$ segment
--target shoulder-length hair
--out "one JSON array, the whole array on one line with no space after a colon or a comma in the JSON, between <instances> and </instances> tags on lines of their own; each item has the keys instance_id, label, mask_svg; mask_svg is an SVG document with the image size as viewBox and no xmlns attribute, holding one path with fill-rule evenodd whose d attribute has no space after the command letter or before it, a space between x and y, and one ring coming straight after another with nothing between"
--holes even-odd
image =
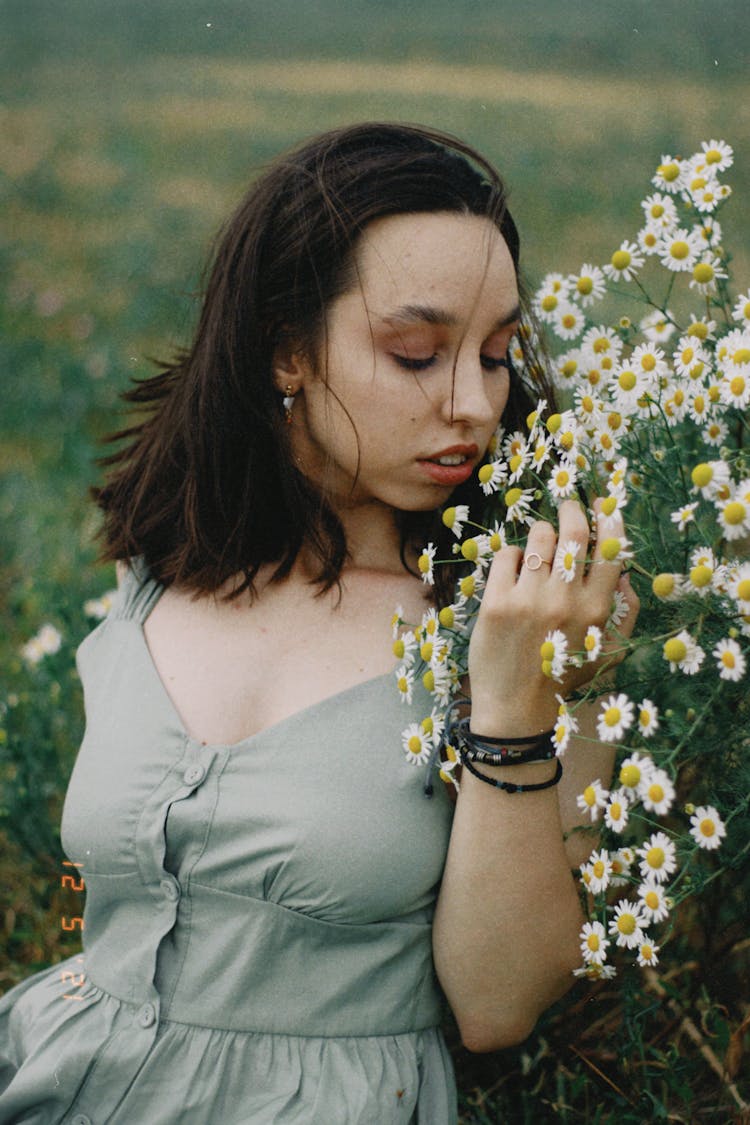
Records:
<instances>
[{"instance_id":1,"label":"shoulder-length hair","mask_svg":"<svg viewBox=\"0 0 750 1125\"><path fill-rule=\"evenodd\" d=\"M304 543L318 567L315 577L322 591L337 583L348 552L344 530L328 499L295 467L273 372L274 353L287 341L317 362L329 304L357 282L353 256L360 234L371 221L393 214L446 211L486 216L504 236L518 275L519 241L501 178L493 166L467 144L439 131L399 124L365 123L326 132L276 160L254 183L219 237L192 345L152 377L138 382L121 397L139 412L133 424L106 439L124 444L99 462L110 470L104 485L91 491L104 514L101 558L106 561L142 556L152 575L164 585L177 584L196 593L216 592L230 578L242 576L232 592L251 591L261 565L275 563L274 580L287 576ZM400 513L403 561L409 547L448 535L436 513ZM516 426L532 406L528 391L513 373L510 398L503 421ZM481 495L475 478L456 490L454 502L479 502ZM542 369L531 361L528 365L549 397Z\"/></svg>"}]
</instances>

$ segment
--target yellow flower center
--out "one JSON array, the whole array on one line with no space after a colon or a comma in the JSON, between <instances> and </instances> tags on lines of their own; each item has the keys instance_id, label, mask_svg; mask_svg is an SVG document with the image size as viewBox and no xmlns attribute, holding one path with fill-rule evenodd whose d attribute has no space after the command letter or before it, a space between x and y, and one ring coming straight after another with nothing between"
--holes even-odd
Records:
<instances>
[{"instance_id":1,"label":"yellow flower center","mask_svg":"<svg viewBox=\"0 0 750 1125\"><path fill-rule=\"evenodd\" d=\"M680 639L675 637L670 639L665 643L663 651L667 660L674 663L680 663L687 657L687 645Z\"/></svg>"},{"instance_id":2,"label":"yellow flower center","mask_svg":"<svg viewBox=\"0 0 750 1125\"><path fill-rule=\"evenodd\" d=\"M597 860L593 866L593 873L597 879L601 879L604 874L606 869L604 864L602 860Z\"/></svg>"},{"instance_id":3,"label":"yellow flower center","mask_svg":"<svg viewBox=\"0 0 750 1125\"><path fill-rule=\"evenodd\" d=\"M704 340L708 337L709 331L708 326L703 322L698 321L691 324L687 331L688 335Z\"/></svg>"},{"instance_id":4,"label":"yellow flower center","mask_svg":"<svg viewBox=\"0 0 750 1125\"><path fill-rule=\"evenodd\" d=\"M666 182L672 182L677 179L680 173L679 165L673 161L666 164L663 164L659 166L657 171Z\"/></svg>"},{"instance_id":5,"label":"yellow flower center","mask_svg":"<svg viewBox=\"0 0 750 1125\"><path fill-rule=\"evenodd\" d=\"M393 644L392 648L394 656L398 659L402 659L405 654L405 642L401 639L397 639Z\"/></svg>"},{"instance_id":6,"label":"yellow flower center","mask_svg":"<svg viewBox=\"0 0 750 1125\"><path fill-rule=\"evenodd\" d=\"M703 488L707 486L713 478L713 469L708 463L701 463L694 467L691 473L691 478L694 485L699 488Z\"/></svg>"},{"instance_id":7,"label":"yellow flower center","mask_svg":"<svg viewBox=\"0 0 750 1125\"><path fill-rule=\"evenodd\" d=\"M567 431L559 437L559 443L564 449L569 450L573 447L575 439L574 435L571 431Z\"/></svg>"},{"instance_id":8,"label":"yellow flower center","mask_svg":"<svg viewBox=\"0 0 750 1125\"><path fill-rule=\"evenodd\" d=\"M428 692L433 692L435 685L435 681L433 669L428 669L422 677L422 681L425 688Z\"/></svg>"},{"instance_id":9,"label":"yellow flower center","mask_svg":"<svg viewBox=\"0 0 750 1125\"><path fill-rule=\"evenodd\" d=\"M698 588L703 588L707 586L711 583L713 572L711 568L705 565L698 565L691 568L689 576L692 584Z\"/></svg>"},{"instance_id":10,"label":"yellow flower center","mask_svg":"<svg viewBox=\"0 0 750 1125\"><path fill-rule=\"evenodd\" d=\"M549 661L553 660L555 653L555 647L552 641L545 641L540 648L540 653L542 660Z\"/></svg>"},{"instance_id":11,"label":"yellow flower center","mask_svg":"<svg viewBox=\"0 0 750 1125\"><path fill-rule=\"evenodd\" d=\"M584 790L582 796L586 805L591 808L596 804L596 794L595 789L591 786L587 786Z\"/></svg>"},{"instance_id":12,"label":"yellow flower center","mask_svg":"<svg viewBox=\"0 0 750 1125\"><path fill-rule=\"evenodd\" d=\"M635 373L631 370L626 370L621 372L618 378L618 382L621 388L625 391L630 391L636 386L637 380Z\"/></svg>"},{"instance_id":13,"label":"yellow flower center","mask_svg":"<svg viewBox=\"0 0 750 1125\"><path fill-rule=\"evenodd\" d=\"M659 846L650 848L646 854L646 861L649 866L654 869L659 869L663 866L666 857L663 849Z\"/></svg>"},{"instance_id":14,"label":"yellow flower center","mask_svg":"<svg viewBox=\"0 0 750 1125\"><path fill-rule=\"evenodd\" d=\"M595 952L599 950L600 946L600 939L596 933L590 933L587 937L587 946L590 951Z\"/></svg>"},{"instance_id":15,"label":"yellow flower center","mask_svg":"<svg viewBox=\"0 0 750 1125\"><path fill-rule=\"evenodd\" d=\"M470 538L461 543L461 553L463 557L469 561L476 561L479 553L478 543L475 538Z\"/></svg>"},{"instance_id":16,"label":"yellow flower center","mask_svg":"<svg viewBox=\"0 0 750 1125\"><path fill-rule=\"evenodd\" d=\"M649 890L644 897L644 900L647 906L652 910L656 910L659 905L659 897L657 893L652 890Z\"/></svg>"},{"instance_id":17,"label":"yellow flower center","mask_svg":"<svg viewBox=\"0 0 750 1125\"><path fill-rule=\"evenodd\" d=\"M611 264L615 270L620 271L625 270L630 264L632 259L630 254L627 250L621 249L612 254L611 260Z\"/></svg>"},{"instance_id":18,"label":"yellow flower center","mask_svg":"<svg viewBox=\"0 0 750 1125\"><path fill-rule=\"evenodd\" d=\"M506 506L509 508L516 504L522 498L522 489L515 487L517 488L512 488L506 491L504 498Z\"/></svg>"},{"instance_id":19,"label":"yellow flower center","mask_svg":"<svg viewBox=\"0 0 750 1125\"><path fill-rule=\"evenodd\" d=\"M628 788L635 788L638 784L640 780L641 772L638 766L632 763L622 767L620 774L620 780L622 785Z\"/></svg>"},{"instance_id":20,"label":"yellow flower center","mask_svg":"<svg viewBox=\"0 0 750 1125\"><path fill-rule=\"evenodd\" d=\"M407 694L408 690L408 681L406 677L403 676L399 678L397 683L398 689L402 694Z\"/></svg>"},{"instance_id":21,"label":"yellow flower center","mask_svg":"<svg viewBox=\"0 0 750 1125\"><path fill-rule=\"evenodd\" d=\"M610 819L613 821L619 821L622 816L622 805L618 802L612 802L609 809Z\"/></svg>"},{"instance_id":22,"label":"yellow flower center","mask_svg":"<svg viewBox=\"0 0 750 1125\"><path fill-rule=\"evenodd\" d=\"M408 741L408 749L412 754L417 755L422 751L422 739L417 735L412 735Z\"/></svg>"},{"instance_id":23,"label":"yellow flower center","mask_svg":"<svg viewBox=\"0 0 750 1125\"><path fill-rule=\"evenodd\" d=\"M699 284L708 284L714 277L714 270L710 263L698 263L693 269L693 279Z\"/></svg>"},{"instance_id":24,"label":"yellow flower center","mask_svg":"<svg viewBox=\"0 0 750 1125\"><path fill-rule=\"evenodd\" d=\"M660 218L664 213L665 208L661 203L656 203L651 205L651 213L652 217L656 218Z\"/></svg>"},{"instance_id":25,"label":"yellow flower center","mask_svg":"<svg viewBox=\"0 0 750 1125\"><path fill-rule=\"evenodd\" d=\"M581 277L577 280L576 285L577 290L580 295L585 296L590 295L594 287L593 279L588 276Z\"/></svg>"},{"instance_id":26,"label":"yellow flower center","mask_svg":"<svg viewBox=\"0 0 750 1125\"><path fill-rule=\"evenodd\" d=\"M549 433L554 434L559 430L562 423L562 417L559 413L551 414L546 423L546 426Z\"/></svg>"},{"instance_id":27,"label":"yellow flower center","mask_svg":"<svg viewBox=\"0 0 750 1125\"><path fill-rule=\"evenodd\" d=\"M715 149L709 149L705 154L706 163L711 164L720 163L722 158L720 150Z\"/></svg>"},{"instance_id":28,"label":"yellow flower center","mask_svg":"<svg viewBox=\"0 0 750 1125\"><path fill-rule=\"evenodd\" d=\"M577 370L578 365L576 361L569 359L563 365L561 369L561 374L566 378L572 378Z\"/></svg>"},{"instance_id":29,"label":"yellow flower center","mask_svg":"<svg viewBox=\"0 0 750 1125\"><path fill-rule=\"evenodd\" d=\"M733 669L735 666L736 662L734 654L730 651L724 651L721 655L721 661L726 668Z\"/></svg>"},{"instance_id":30,"label":"yellow flower center","mask_svg":"<svg viewBox=\"0 0 750 1125\"><path fill-rule=\"evenodd\" d=\"M461 579L459 585L460 592L465 598L469 598L473 596L475 589L475 580L472 574Z\"/></svg>"},{"instance_id":31,"label":"yellow flower center","mask_svg":"<svg viewBox=\"0 0 750 1125\"><path fill-rule=\"evenodd\" d=\"M617 927L621 934L628 935L634 933L636 926L636 920L633 914L624 911L619 917L617 921Z\"/></svg>"},{"instance_id":32,"label":"yellow flower center","mask_svg":"<svg viewBox=\"0 0 750 1125\"><path fill-rule=\"evenodd\" d=\"M729 385L731 392L734 396L739 397L745 392L746 382L743 376L737 375L732 378Z\"/></svg>"},{"instance_id":33,"label":"yellow flower center","mask_svg":"<svg viewBox=\"0 0 750 1125\"><path fill-rule=\"evenodd\" d=\"M503 547L502 539L499 533L495 531L491 536L489 540L489 544L492 551L495 552L499 551Z\"/></svg>"},{"instance_id":34,"label":"yellow flower center","mask_svg":"<svg viewBox=\"0 0 750 1125\"><path fill-rule=\"evenodd\" d=\"M643 960L648 961L652 959L653 955L653 950L651 946L647 944L643 944L640 948L640 955Z\"/></svg>"},{"instance_id":35,"label":"yellow flower center","mask_svg":"<svg viewBox=\"0 0 750 1125\"><path fill-rule=\"evenodd\" d=\"M512 472L516 472L522 464L523 458L521 454L515 454L510 458L509 465Z\"/></svg>"},{"instance_id":36,"label":"yellow flower center","mask_svg":"<svg viewBox=\"0 0 750 1125\"><path fill-rule=\"evenodd\" d=\"M424 575L430 571L431 563L429 555L423 552L418 559L418 568Z\"/></svg>"},{"instance_id":37,"label":"yellow flower center","mask_svg":"<svg viewBox=\"0 0 750 1125\"><path fill-rule=\"evenodd\" d=\"M683 260L689 256L690 250L689 244L683 240L676 240L671 244L670 251L672 257L677 260Z\"/></svg>"},{"instance_id":38,"label":"yellow flower center","mask_svg":"<svg viewBox=\"0 0 750 1125\"><path fill-rule=\"evenodd\" d=\"M446 606L439 611L438 618L441 625L445 628L452 628L455 620L454 609L450 606Z\"/></svg>"},{"instance_id":39,"label":"yellow flower center","mask_svg":"<svg viewBox=\"0 0 750 1125\"><path fill-rule=\"evenodd\" d=\"M479 468L478 475L479 479L482 484L487 484L492 478L494 470L493 465L489 464L484 464Z\"/></svg>"},{"instance_id":40,"label":"yellow flower center","mask_svg":"<svg viewBox=\"0 0 750 1125\"><path fill-rule=\"evenodd\" d=\"M432 735L434 728L434 722L431 716L428 716L421 721L421 727L423 731L426 735Z\"/></svg>"},{"instance_id":41,"label":"yellow flower center","mask_svg":"<svg viewBox=\"0 0 750 1125\"><path fill-rule=\"evenodd\" d=\"M430 641L425 641L420 648L420 653L421 657L425 662L429 662L432 657L434 649L433 643Z\"/></svg>"},{"instance_id":42,"label":"yellow flower center","mask_svg":"<svg viewBox=\"0 0 750 1125\"><path fill-rule=\"evenodd\" d=\"M542 673L548 678L552 677L553 670L553 666L551 660L543 660L541 667Z\"/></svg>"},{"instance_id":43,"label":"yellow flower center","mask_svg":"<svg viewBox=\"0 0 750 1125\"><path fill-rule=\"evenodd\" d=\"M593 412L594 408L594 400L588 395L584 395L581 400L581 407L585 413L589 413Z\"/></svg>"},{"instance_id":44,"label":"yellow flower center","mask_svg":"<svg viewBox=\"0 0 750 1125\"><path fill-rule=\"evenodd\" d=\"M607 726L614 727L620 723L622 716L621 709L613 705L604 712L604 721Z\"/></svg>"},{"instance_id":45,"label":"yellow flower center","mask_svg":"<svg viewBox=\"0 0 750 1125\"><path fill-rule=\"evenodd\" d=\"M621 551L621 544L619 538L611 537L604 540L601 546L601 551L602 557L608 561L613 561L617 559Z\"/></svg>"},{"instance_id":46,"label":"yellow flower center","mask_svg":"<svg viewBox=\"0 0 750 1125\"><path fill-rule=\"evenodd\" d=\"M456 519L456 508L452 506L445 509L442 515L442 522L447 527L451 529Z\"/></svg>"},{"instance_id":47,"label":"yellow flower center","mask_svg":"<svg viewBox=\"0 0 750 1125\"><path fill-rule=\"evenodd\" d=\"M716 827L713 821L708 818L704 818L699 825L699 830L702 835L707 838L711 838L715 833Z\"/></svg>"},{"instance_id":48,"label":"yellow flower center","mask_svg":"<svg viewBox=\"0 0 750 1125\"><path fill-rule=\"evenodd\" d=\"M641 360L641 365L644 371L650 372L654 370L656 366L656 359L654 355L650 353L646 353Z\"/></svg>"},{"instance_id":49,"label":"yellow flower center","mask_svg":"<svg viewBox=\"0 0 750 1125\"><path fill-rule=\"evenodd\" d=\"M656 804L660 803L664 798L664 788L658 783L653 783L649 786L648 795L651 801Z\"/></svg>"},{"instance_id":50,"label":"yellow flower center","mask_svg":"<svg viewBox=\"0 0 750 1125\"><path fill-rule=\"evenodd\" d=\"M570 474L566 470L562 469L558 471L555 477L556 483L558 487L563 488L567 486L570 480Z\"/></svg>"},{"instance_id":51,"label":"yellow flower center","mask_svg":"<svg viewBox=\"0 0 750 1125\"><path fill-rule=\"evenodd\" d=\"M739 582L736 589L737 597L743 601L750 601L750 579L744 579Z\"/></svg>"},{"instance_id":52,"label":"yellow flower center","mask_svg":"<svg viewBox=\"0 0 750 1125\"><path fill-rule=\"evenodd\" d=\"M593 634L590 633L585 636L584 642L584 646L587 651L591 652L596 648L597 640ZM566 567L566 569L571 569L571 567Z\"/></svg>"},{"instance_id":53,"label":"yellow flower center","mask_svg":"<svg viewBox=\"0 0 750 1125\"><path fill-rule=\"evenodd\" d=\"M726 523L732 526L736 526L742 523L745 518L746 512L745 505L738 501L732 501L726 505L723 512Z\"/></svg>"}]
</instances>

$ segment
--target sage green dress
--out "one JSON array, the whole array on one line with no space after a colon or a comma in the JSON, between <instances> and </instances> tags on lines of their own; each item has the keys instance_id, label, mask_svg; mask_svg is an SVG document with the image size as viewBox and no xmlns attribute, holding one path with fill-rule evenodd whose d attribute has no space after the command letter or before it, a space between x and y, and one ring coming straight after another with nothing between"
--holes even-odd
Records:
<instances>
[{"instance_id":1,"label":"sage green dress","mask_svg":"<svg viewBox=\"0 0 750 1125\"><path fill-rule=\"evenodd\" d=\"M87 727L66 797L61 831L66 855L85 879L84 953L28 979L0 999L0 1125L391 1125L452 1125L457 1119L452 1065L439 1028L445 1007L431 958L431 923L450 830L452 806L441 784L430 799L423 792L428 767L407 763L401 744L402 727L430 712L426 693L404 707L390 674L351 687L231 746L203 744L187 735L151 660L141 626L162 590L137 563L125 578L111 613L79 648L78 664L85 691Z\"/></svg>"}]
</instances>

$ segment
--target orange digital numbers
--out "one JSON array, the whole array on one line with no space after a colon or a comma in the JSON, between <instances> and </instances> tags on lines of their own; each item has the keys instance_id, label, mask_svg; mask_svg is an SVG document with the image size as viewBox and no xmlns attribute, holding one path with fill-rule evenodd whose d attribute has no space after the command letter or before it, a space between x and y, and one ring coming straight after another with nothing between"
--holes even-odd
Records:
<instances>
[{"instance_id":1,"label":"orange digital numbers","mask_svg":"<svg viewBox=\"0 0 750 1125\"><path fill-rule=\"evenodd\" d=\"M70 989L80 989L85 983L85 972L73 972L69 970L61 970L60 975L61 983ZM82 893L85 889L85 884L83 876L76 878L76 874L62 874L61 879L61 887L77 894ZM60 921L62 930L66 932L82 932L84 928L84 919L80 914L69 916L62 915ZM66 991L63 995L62 999L82 1001L82 997L71 991ZM82 863L73 863L67 860L63 862L63 866L69 868L82 868ZM79 955L76 959L77 964L83 964L83 957Z\"/></svg>"}]
</instances>

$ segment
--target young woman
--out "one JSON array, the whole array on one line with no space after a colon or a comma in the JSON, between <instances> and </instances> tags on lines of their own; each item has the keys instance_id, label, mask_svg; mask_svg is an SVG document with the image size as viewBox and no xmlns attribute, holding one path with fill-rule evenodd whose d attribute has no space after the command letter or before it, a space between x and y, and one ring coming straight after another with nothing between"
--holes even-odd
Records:
<instances>
[{"instance_id":1,"label":"young woman","mask_svg":"<svg viewBox=\"0 0 750 1125\"><path fill-rule=\"evenodd\" d=\"M628 632L638 607L617 565L603 561L581 505L562 503L558 528L535 522L524 553L511 545L495 554L470 648L471 716L467 738L520 739L530 761L465 769L455 810L444 786L425 797L426 769L405 761L400 731L429 711L426 693L403 705L394 686L390 619L397 604L406 620L419 621L433 596L449 602L451 574L431 590L415 566L422 544L439 536L441 507L477 495L476 472L500 419L514 427L531 406L508 352L522 315L518 238L497 172L467 146L431 130L366 123L324 134L276 162L255 184L222 235L192 348L127 396L141 409L96 496L104 514L104 558L118 560L121 592L110 615L79 649L88 725L66 797L62 839L87 886L83 955L19 985L0 1005L5 1091L0 1097L0 1122L144 1125L334 1125L456 1122L452 1067L439 1029L446 997L468 1048L482 1052L523 1040L542 1010L568 989L578 958L579 904L570 868L587 854L591 843L564 836L576 823L575 796L594 775L606 776L609 752L588 740L568 751L561 783L557 763L530 753L556 717L559 685L540 674L539 646L550 627L564 628L578 645L588 624L605 622L618 585L629 601ZM579 541L594 559L570 584L557 579L552 568L558 538ZM515 793L486 783L510 778L530 790ZM564 685L568 692L592 674L591 664Z\"/></svg>"}]
</instances>

